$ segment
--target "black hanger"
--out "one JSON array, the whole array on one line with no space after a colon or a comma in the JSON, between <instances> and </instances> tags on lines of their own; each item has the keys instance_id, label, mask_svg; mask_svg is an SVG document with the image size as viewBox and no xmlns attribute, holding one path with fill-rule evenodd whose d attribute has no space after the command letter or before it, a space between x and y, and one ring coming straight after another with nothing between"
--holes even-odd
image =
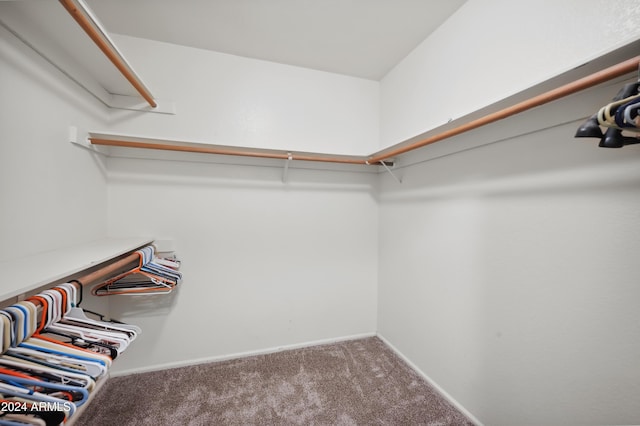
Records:
<instances>
[{"instance_id":1,"label":"black hanger","mask_svg":"<svg viewBox=\"0 0 640 426\"><path fill-rule=\"evenodd\" d=\"M596 113L590 117L578 128L574 137L579 138L587 137L600 139L599 147L608 148L620 148L627 145L640 143L640 140L634 137L627 137L622 135L622 130L617 128L610 127L603 133ZM625 99L638 93L640 86L640 82L635 82L624 85L612 100L614 102Z\"/></svg>"}]
</instances>

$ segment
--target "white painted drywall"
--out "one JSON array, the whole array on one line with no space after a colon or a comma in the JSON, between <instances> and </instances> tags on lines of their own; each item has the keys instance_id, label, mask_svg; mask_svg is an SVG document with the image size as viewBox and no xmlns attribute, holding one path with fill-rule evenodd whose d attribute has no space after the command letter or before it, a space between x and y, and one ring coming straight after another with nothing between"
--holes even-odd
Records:
<instances>
[{"instance_id":1,"label":"white painted drywall","mask_svg":"<svg viewBox=\"0 0 640 426\"><path fill-rule=\"evenodd\" d=\"M114 367L114 372L137 371L169 365L187 364L199 360L347 336L375 332L377 296L377 203L375 199L375 175L365 173L328 172L296 169L289 170L288 183L282 184L282 169L192 162L111 158L109 162L109 232L113 236L141 233L172 240L183 263L184 282L175 294L146 298L119 297L111 306L111 315L142 326L144 333Z\"/></svg>"},{"instance_id":2,"label":"white painted drywall","mask_svg":"<svg viewBox=\"0 0 640 426\"><path fill-rule=\"evenodd\" d=\"M296 67L114 34L114 40L156 97L160 99L170 99L176 103L177 114L173 116L127 111L113 112L111 131L224 145L349 154L369 153L378 142L379 82Z\"/></svg>"},{"instance_id":3,"label":"white painted drywall","mask_svg":"<svg viewBox=\"0 0 640 426\"><path fill-rule=\"evenodd\" d=\"M380 148L402 142L503 99L571 69L640 38L640 2L633 0L604 1L598 0L468 0L459 10L381 80Z\"/></svg>"},{"instance_id":4,"label":"white painted drywall","mask_svg":"<svg viewBox=\"0 0 640 426\"><path fill-rule=\"evenodd\" d=\"M0 27L0 257L6 260L106 237L106 177L92 154L67 142L69 125L84 126L105 126L106 111L103 106L43 60L2 27Z\"/></svg>"},{"instance_id":5,"label":"white painted drywall","mask_svg":"<svg viewBox=\"0 0 640 426\"><path fill-rule=\"evenodd\" d=\"M619 88L604 87L454 139L451 144L491 138L499 142L395 170L404 181L401 185L384 175L380 196L379 287L378 331L425 374L485 425L574 425L639 424L640 410L636 396L640 394L640 313L638 309L640 265L634 258L640 251L640 146L630 146L616 151L598 148L596 139L578 140L572 137L581 120L501 140L515 128L523 128L547 115L551 107L558 115L556 122L570 121L588 105L597 108L599 99L608 100Z\"/></svg>"},{"instance_id":6,"label":"white painted drywall","mask_svg":"<svg viewBox=\"0 0 640 426\"><path fill-rule=\"evenodd\" d=\"M376 203L377 187L369 174L290 170L290 184L281 184L282 169L186 162L110 159L108 185L98 160L65 140L69 124L165 137L257 146L359 153L368 149L378 110L376 83L225 56L130 39L122 45L136 58L162 59L158 73L145 73L146 60L134 61L160 97L173 98L185 114L172 117L123 111L109 113L3 31L0 38L0 159L2 256L13 257L101 237L107 228L111 236L148 235L172 239L184 262L185 283L170 297L110 298L111 315L140 324L146 331L116 364L116 373L375 331L378 316L378 330L430 377L485 424L568 424L638 423L639 368L638 267L632 256L639 250L639 148L608 151L595 148L595 141L578 143L571 138L576 122L398 170L405 182L400 187L385 174L380 206ZM569 43L559 50L539 74L509 83L505 69L495 68L500 77L479 87L478 103L468 102L469 110L485 105L491 93L498 99L564 69L561 64ZM396 114L389 127L401 140L431 126L389 97L384 105ZM436 87L414 78L400 97L412 102L429 90L446 106L445 72L431 68ZM610 31L582 31L581 37L605 38L604 50L611 48L619 28L627 28L621 39L637 30L620 23ZM482 3L474 0L450 25L461 32ZM557 26L567 14L549 15L549 8L565 11L584 2L540 5ZM517 126L510 121L480 132L501 140L500 128ZM539 23L530 3L519 3L517 10ZM507 52L473 51L475 56L503 59ZM484 7L483 24L499 31L499 17L492 20ZM493 2L504 13L516 13L507 2ZM195 95L201 84L216 103ZM225 73L222 80L208 78L218 65ZM497 32L494 43L504 42L505 33ZM547 46L563 39L559 36L543 42ZM186 75L188 80L177 84L176 75ZM573 99L566 110L583 104Z\"/></svg>"}]
</instances>

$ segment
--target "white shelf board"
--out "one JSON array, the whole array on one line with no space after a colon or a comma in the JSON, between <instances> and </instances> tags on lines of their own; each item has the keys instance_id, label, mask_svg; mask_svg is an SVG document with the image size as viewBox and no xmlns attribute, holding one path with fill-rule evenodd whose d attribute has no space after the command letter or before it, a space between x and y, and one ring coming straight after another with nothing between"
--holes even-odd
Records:
<instances>
[{"instance_id":1,"label":"white shelf board","mask_svg":"<svg viewBox=\"0 0 640 426\"><path fill-rule=\"evenodd\" d=\"M183 145L204 148L220 147L233 149L239 151L251 151L267 153L280 153L293 152L294 158L288 167L292 169L305 169L329 171L335 171L356 172L374 174L380 172L382 166L374 165L333 163L308 161L295 159L295 154L330 156L334 154L319 152L311 152L282 149L272 149L242 146L225 146L204 142L163 138L146 135L138 135L115 133L103 131L75 131L70 137L70 142L108 157L153 160L198 162L203 163L255 166L283 168L287 160L279 159L232 155L150 149L122 146L92 145L88 138L94 138L112 140L122 140L134 142ZM351 154L338 154L339 156L356 158L362 156Z\"/></svg>"},{"instance_id":2,"label":"white shelf board","mask_svg":"<svg viewBox=\"0 0 640 426\"><path fill-rule=\"evenodd\" d=\"M62 279L137 249L153 242L153 238L135 237L137 238L108 238L46 252L13 260L0 262L0 267L3 277L3 282L0 289L0 301L4 301L39 288L48 284Z\"/></svg>"}]
</instances>

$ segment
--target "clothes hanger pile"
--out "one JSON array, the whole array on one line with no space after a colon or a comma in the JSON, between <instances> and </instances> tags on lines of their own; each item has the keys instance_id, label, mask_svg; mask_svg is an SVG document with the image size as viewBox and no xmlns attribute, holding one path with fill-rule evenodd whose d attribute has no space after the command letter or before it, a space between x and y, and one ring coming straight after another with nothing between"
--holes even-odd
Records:
<instances>
[{"instance_id":1,"label":"clothes hanger pile","mask_svg":"<svg viewBox=\"0 0 640 426\"><path fill-rule=\"evenodd\" d=\"M78 306L82 298L82 286L78 283L64 283L0 310L0 425L59 425L67 420L86 402L96 386L96 380L105 375L112 362L141 332L140 328L131 325L90 319Z\"/></svg>"},{"instance_id":2,"label":"clothes hanger pile","mask_svg":"<svg viewBox=\"0 0 640 426\"><path fill-rule=\"evenodd\" d=\"M156 256L154 247L150 245L136 251L140 258L140 262L136 267L119 274L112 278L96 285L92 289L92 294L97 296L120 295L165 294L169 293L182 281L182 275L178 270L181 263L174 258L163 258Z\"/></svg>"},{"instance_id":3,"label":"clothes hanger pile","mask_svg":"<svg viewBox=\"0 0 640 426\"><path fill-rule=\"evenodd\" d=\"M580 126L577 131L575 137L591 137L600 139L599 147L618 148L628 145L640 143L640 95L639 91L640 87L640 82L626 84L612 100L612 102L600 108L598 112L593 115ZM630 132L633 136L624 135L623 132ZM605 132L602 131L601 126L606 128Z\"/></svg>"}]
</instances>

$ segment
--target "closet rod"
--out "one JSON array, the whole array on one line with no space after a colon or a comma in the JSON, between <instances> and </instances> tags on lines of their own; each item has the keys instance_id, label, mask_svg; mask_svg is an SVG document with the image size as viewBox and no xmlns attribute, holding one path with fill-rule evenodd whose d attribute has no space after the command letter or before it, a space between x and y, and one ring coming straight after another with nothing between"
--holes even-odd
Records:
<instances>
[{"instance_id":1,"label":"closet rod","mask_svg":"<svg viewBox=\"0 0 640 426\"><path fill-rule=\"evenodd\" d=\"M78 278L74 279L70 281L76 281L81 285L87 285L97 281L101 281L111 276L128 266L134 263L139 265L140 259L140 255L135 251L116 261L99 268L92 272ZM31 302L38 306L42 306L41 302L34 300Z\"/></svg>"},{"instance_id":2,"label":"closet rod","mask_svg":"<svg viewBox=\"0 0 640 426\"><path fill-rule=\"evenodd\" d=\"M255 151L215 146L207 146L203 145L197 146L182 145L166 143L148 142L143 142L98 138L89 137L91 144L96 145L125 147L186 152L225 155L255 157L263 158L306 161L325 162L365 165L367 160L363 157L352 157L336 155L308 154L299 154L287 152L267 151Z\"/></svg>"},{"instance_id":3,"label":"closet rod","mask_svg":"<svg viewBox=\"0 0 640 426\"><path fill-rule=\"evenodd\" d=\"M96 281L100 281L108 277L113 275L125 267L133 263L140 264L140 255L135 251L120 259L83 276L75 279L77 281L83 285L87 285Z\"/></svg>"},{"instance_id":4,"label":"closet rod","mask_svg":"<svg viewBox=\"0 0 640 426\"><path fill-rule=\"evenodd\" d=\"M158 106L151 93L109 37L107 33L85 3L81 0L59 0L60 2L87 34L120 72L149 104L153 109Z\"/></svg>"},{"instance_id":5,"label":"closet rod","mask_svg":"<svg viewBox=\"0 0 640 426\"><path fill-rule=\"evenodd\" d=\"M534 108L578 92L632 72L637 71L640 61L640 55L633 58L541 94L511 106L469 122L405 146L396 145L376 152L367 157L359 156L344 156L328 154L293 154L291 159L296 160L365 165L377 165L381 162L392 158L396 156L466 132ZM226 155L254 157L288 160L289 156L288 152L284 152L266 150L262 151L253 151L248 149L223 147L219 146L202 144L198 146L156 142L140 142L135 140L95 138L90 136L89 141L94 145L100 145L187 152Z\"/></svg>"},{"instance_id":6,"label":"closet rod","mask_svg":"<svg viewBox=\"0 0 640 426\"><path fill-rule=\"evenodd\" d=\"M448 130L413 143L403 147L393 148L389 151L383 150L374 153L368 161L373 164L390 158L425 146L469 131L517 114L567 96L624 75L638 71L640 56L628 60L546 92L511 106Z\"/></svg>"}]
</instances>

